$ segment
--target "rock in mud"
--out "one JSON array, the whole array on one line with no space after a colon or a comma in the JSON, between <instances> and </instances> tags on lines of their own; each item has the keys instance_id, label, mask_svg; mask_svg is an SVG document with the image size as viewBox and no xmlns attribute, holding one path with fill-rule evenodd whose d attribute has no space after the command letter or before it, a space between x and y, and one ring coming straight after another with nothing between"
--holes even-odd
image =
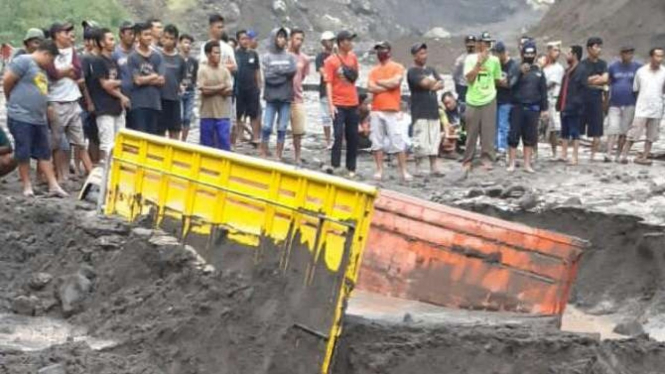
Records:
<instances>
[{"instance_id":1,"label":"rock in mud","mask_svg":"<svg viewBox=\"0 0 665 374\"><path fill-rule=\"evenodd\" d=\"M485 189L485 194L490 197L495 198L496 198L500 197L503 193L503 188L500 186L493 186Z\"/></svg>"},{"instance_id":2,"label":"rock in mud","mask_svg":"<svg viewBox=\"0 0 665 374\"><path fill-rule=\"evenodd\" d=\"M120 249L122 245L125 241L124 237L117 235L111 235L105 236L100 237L96 240L96 244L100 246L102 249L110 251L116 250Z\"/></svg>"},{"instance_id":3,"label":"rock in mud","mask_svg":"<svg viewBox=\"0 0 665 374\"><path fill-rule=\"evenodd\" d=\"M519 199L517 203L521 210L529 210L535 208L538 204L538 199L536 195L531 193L527 193Z\"/></svg>"},{"instance_id":4,"label":"rock in mud","mask_svg":"<svg viewBox=\"0 0 665 374\"><path fill-rule=\"evenodd\" d=\"M52 275L47 273L40 272L38 273L33 274L28 284L31 289L38 291L42 289L49 283L50 283L53 278L53 276Z\"/></svg>"},{"instance_id":5,"label":"rock in mud","mask_svg":"<svg viewBox=\"0 0 665 374\"><path fill-rule=\"evenodd\" d=\"M66 372L65 368L63 364L55 364L39 369L37 373L38 374L66 374Z\"/></svg>"},{"instance_id":6,"label":"rock in mud","mask_svg":"<svg viewBox=\"0 0 665 374\"><path fill-rule=\"evenodd\" d=\"M567 206L581 206L582 204L582 200L578 197L570 197L562 203L562 205Z\"/></svg>"},{"instance_id":7,"label":"rock in mud","mask_svg":"<svg viewBox=\"0 0 665 374\"><path fill-rule=\"evenodd\" d=\"M64 315L67 316L80 312L83 306L83 302L89 294L92 288L92 281L95 277L94 269L87 266L82 266L78 273L63 277L57 291L57 297L61 304L62 310Z\"/></svg>"},{"instance_id":8,"label":"rock in mud","mask_svg":"<svg viewBox=\"0 0 665 374\"><path fill-rule=\"evenodd\" d=\"M473 198L477 197L482 196L485 194L484 190L483 190L479 188L473 188L468 191L467 196L469 198Z\"/></svg>"},{"instance_id":9,"label":"rock in mud","mask_svg":"<svg viewBox=\"0 0 665 374\"><path fill-rule=\"evenodd\" d=\"M632 321L630 322L620 323L614 328L613 332L621 335L633 337L639 336L645 333L644 329L642 324L637 321Z\"/></svg>"},{"instance_id":10,"label":"rock in mud","mask_svg":"<svg viewBox=\"0 0 665 374\"><path fill-rule=\"evenodd\" d=\"M14 313L21 315L30 316L34 316L37 309L39 305L39 299L35 296L27 296L21 295L14 299L12 303L12 309Z\"/></svg>"},{"instance_id":11,"label":"rock in mud","mask_svg":"<svg viewBox=\"0 0 665 374\"><path fill-rule=\"evenodd\" d=\"M528 189L524 186L520 185L514 185L505 189L502 194L501 197L505 199L510 198L518 198L523 197L527 190Z\"/></svg>"}]
</instances>

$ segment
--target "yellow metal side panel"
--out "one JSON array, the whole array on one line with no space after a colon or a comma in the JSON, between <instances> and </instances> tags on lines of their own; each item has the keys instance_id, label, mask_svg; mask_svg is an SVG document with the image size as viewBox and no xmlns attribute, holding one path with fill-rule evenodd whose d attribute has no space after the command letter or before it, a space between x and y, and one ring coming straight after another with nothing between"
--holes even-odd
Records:
<instances>
[{"instance_id":1,"label":"yellow metal side panel","mask_svg":"<svg viewBox=\"0 0 665 374\"><path fill-rule=\"evenodd\" d=\"M328 372L337 337L341 332L341 322L345 305L357 276L377 191L373 187L245 156L219 151L122 129L118 134L114 150L105 209L107 214L116 214L132 220L151 211L157 214L156 225L168 222L177 226L172 229L184 236L189 232L202 235L211 235L214 226L226 228L229 238L244 244L258 246L262 237L270 238L277 243L288 243L296 234L314 256L314 262L323 262L330 272L341 275L346 279L337 290L332 322L329 326L329 337L324 358L317 370L324 374Z\"/></svg>"}]
</instances>

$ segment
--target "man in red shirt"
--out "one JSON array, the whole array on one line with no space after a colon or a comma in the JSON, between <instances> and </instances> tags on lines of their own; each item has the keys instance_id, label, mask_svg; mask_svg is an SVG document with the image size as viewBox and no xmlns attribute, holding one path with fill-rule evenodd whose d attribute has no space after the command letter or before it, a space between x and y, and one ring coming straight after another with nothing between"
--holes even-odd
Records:
<instances>
[{"instance_id":1,"label":"man in red shirt","mask_svg":"<svg viewBox=\"0 0 665 374\"><path fill-rule=\"evenodd\" d=\"M350 177L354 179L357 162L358 132L359 117L358 110L359 101L355 82L358 77L359 66L357 58L353 51L353 41L356 35L348 31L340 31L337 35L338 53L334 54L327 58L324 64L327 94L329 98L330 112L333 118L334 136L334 142L331 154L331 163L333 168L338 169L341 163L342 143L344 137L347 146L346 157L346 168Z\"/></svg>"},{"instance_id":2,"label":"man in red shirt","mask_svg":"<svg viewBox=\"0 0 665 374\"><path fill-rule=\"evenodd\" d=\"M401 97L401 84L404 77L404 66L391 60L391 45L387 42L381 42L376 44L374 48L377 54L378 63L370 73L368 81L368 91L373 94L370 137L377 170L374 176L375 180L381 180L383 176L383 160L384 152L391 154L397 154L398 164L401 179L406 182L412 180L412 176L406 172L406 153L407 145L405 141L406 137L399 122L399 116Z\"/></svg>"}]
</instances>

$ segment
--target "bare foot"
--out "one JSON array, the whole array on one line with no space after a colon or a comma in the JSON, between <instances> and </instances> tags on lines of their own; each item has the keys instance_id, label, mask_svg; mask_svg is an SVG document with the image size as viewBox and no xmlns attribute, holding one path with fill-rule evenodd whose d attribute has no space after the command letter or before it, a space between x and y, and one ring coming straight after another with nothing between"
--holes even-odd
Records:
<instances>
[{"instance_id":1,"label":"bare foot","mask_svg":"<svg viewBox=\"0 0 665 374\"><path fill-rule=\"evenodd\" d=\"M525 166L524 168L524 172L531 174L535 173L535 170L530 166Z\"/></svg>"},{"instance_id":2,"label":"bare foot","mask_svg":"<svg viewBox=\"0 0 665 374\"><path fill-rule=\"evenodd\" d=\"M57 186L49 190L48 195L48 197L51 197L64 198L71 196L66 192L59 186Z\"/></svg>"},{"instance_id":3,"label":"bare foot","mask_svg":"<svg viewBox=\"0 0 665 374\"><path fill-rule=\"evenodd\" d=\"M373 177L375 181L381 181L382 179L382 173L380 172L376 172Z\"/></svg>"},{"instance_id":4,"label":"bare foot","mask_svg":"<svg viewBox=\"0 0 665 374\"><path fill-rule=\"evenodd\" d=\"M32 187L28 187L23 190L23 196L26 197L30 198L31 197L35 197L34 191L33 191Z\"/></svg>"},{"instance_id":5,"label":"bare foot","mask_svg":"<svg viewBox=\"0 0 665 374\"><path fill-rule=\"evenodd\" d=\"M512 164L508 166L506 170L509 172L514 172L515 170L515 164Z\"/></svg>"},{"instance_id":6,"label":"bare foot","mask_svg":"<svg viewBox=\"0 0 665 374\"><path fill-rule=\"evenodd\" d=\"M408 173L404 173L402 177L402 181L406 183L413 181L413 176Z\"/></svg>"}]
</instances>

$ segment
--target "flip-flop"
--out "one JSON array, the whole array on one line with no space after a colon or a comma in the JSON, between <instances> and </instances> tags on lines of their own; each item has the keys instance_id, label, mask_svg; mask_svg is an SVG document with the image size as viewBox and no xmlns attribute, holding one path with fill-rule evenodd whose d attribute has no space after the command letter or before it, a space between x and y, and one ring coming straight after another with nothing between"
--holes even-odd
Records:
<instances>
[{"instance_id":1,"label":"flip-flop","mask_svg":"<svg viewBox=\"0 0 665 374\"><path fill-rule=\"evenodd\" d=\"M634 163L641 165L647 166L651 166L652 165L652 161L651 160L640 158L638 158L634 160Z\"/></svg>"},{"instance_id":2,"label":"flip-flop","mask_svg":"<svg viewBox=\"0 0 665 374\"><path fill-rule=\"evenodd\" d=\"M69 194L60 188L52 190L49 190L47 197L62 198L66 198L70 196Z\"/></svg>"}]
</instances>

